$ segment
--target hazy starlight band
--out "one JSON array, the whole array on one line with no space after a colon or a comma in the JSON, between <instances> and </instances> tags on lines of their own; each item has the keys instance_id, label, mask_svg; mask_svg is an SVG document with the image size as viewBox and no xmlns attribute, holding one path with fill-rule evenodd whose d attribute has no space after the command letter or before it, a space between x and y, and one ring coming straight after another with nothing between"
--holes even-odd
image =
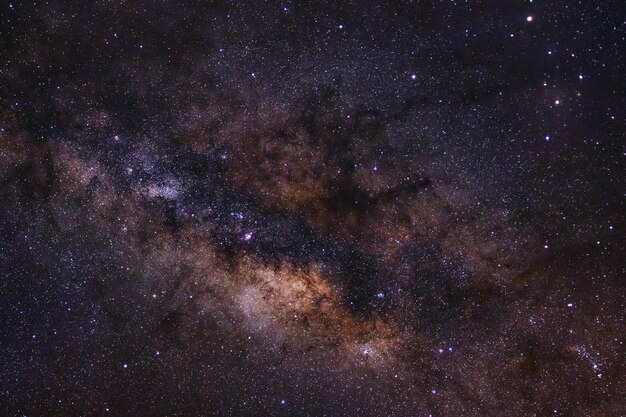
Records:
<instances>
[{"instance_id":1,"label":"hazy starlight band","mask_svg":"<svg viewBox=\"0 0 626 417\"><path fill-rule=\"evenodd\" d=\"M0 11L0 416L619 416L624 414L624 296L625 224L624 15L620 1L474 1L242 2L105 0L56 2L4 1Z\"/></svg>"}]
</instances>

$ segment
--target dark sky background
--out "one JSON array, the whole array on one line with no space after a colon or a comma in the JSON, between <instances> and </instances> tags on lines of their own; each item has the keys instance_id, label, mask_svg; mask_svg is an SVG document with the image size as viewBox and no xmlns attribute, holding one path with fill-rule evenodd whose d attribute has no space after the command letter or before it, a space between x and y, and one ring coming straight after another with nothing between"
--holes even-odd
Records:
<instances>
[{"instance_id":1,"label":"dark sky background","mask_svg":"<svg viewBox=\"0 0 626 417\"><path fill-rule=\"evenodd\" d=\"M151 0L35 1L4 0L0 5L0 410L2 416L613 416L626 416L625 345L626 207L626 20L623 1L474 0L309 2Z\"/></svg>"}]
</instances>

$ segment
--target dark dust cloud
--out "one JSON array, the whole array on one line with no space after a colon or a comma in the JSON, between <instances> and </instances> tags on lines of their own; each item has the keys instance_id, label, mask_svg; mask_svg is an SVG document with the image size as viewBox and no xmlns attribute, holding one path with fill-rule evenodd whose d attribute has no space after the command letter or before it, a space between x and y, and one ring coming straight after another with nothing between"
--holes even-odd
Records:
<instances>
[{"instance_id":1,"label":"dark dust cloud","mask_svg":"<svg viewBox=\"0 0 626 417\"><path fill-rule=\"evenodd\" d=\"M60 2L7 0L0 7L0 414L8 416L603 416L626 416L625 307L626 243L625 55L626 23L622 1L474 0L379 2L97 0Z\"/></svg>"}]
</instances>

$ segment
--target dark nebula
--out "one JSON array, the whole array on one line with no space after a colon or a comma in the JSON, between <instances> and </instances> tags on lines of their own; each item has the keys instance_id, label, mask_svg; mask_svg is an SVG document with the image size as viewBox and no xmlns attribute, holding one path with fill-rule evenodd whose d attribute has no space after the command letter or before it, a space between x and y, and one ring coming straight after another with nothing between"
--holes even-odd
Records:
<instances>
[{"instance_id":1,"label":"dark nebula","mask_svg":"<svg viewBox=\"0 0 626 417\"><path fill-rule=\"evenodd\" d=\"M154 0L4 1L0 5L0 416L582 416L626 416L625 305L626 287L626 58L626 21L623 0L483 0L307 2Z\"/></svg>"}]
</instances>

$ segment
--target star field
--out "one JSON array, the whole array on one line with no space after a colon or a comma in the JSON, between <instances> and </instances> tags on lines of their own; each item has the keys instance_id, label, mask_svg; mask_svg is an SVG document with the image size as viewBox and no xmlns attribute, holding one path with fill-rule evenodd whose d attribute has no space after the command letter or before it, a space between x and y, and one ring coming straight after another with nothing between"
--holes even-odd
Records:
<instances>
[{"instance_id":1,"label":"star field","mask_svg":"<svg viewBox=\"0 0 626 417\"><path fill-rule=\"evenodd\" d=\"M87 2L7 1L0 8L0 416L625 416L626 136L625 58L626 18L621 1L552 0L277 2L100 0Z\"/></svg>"}]
</instances>

